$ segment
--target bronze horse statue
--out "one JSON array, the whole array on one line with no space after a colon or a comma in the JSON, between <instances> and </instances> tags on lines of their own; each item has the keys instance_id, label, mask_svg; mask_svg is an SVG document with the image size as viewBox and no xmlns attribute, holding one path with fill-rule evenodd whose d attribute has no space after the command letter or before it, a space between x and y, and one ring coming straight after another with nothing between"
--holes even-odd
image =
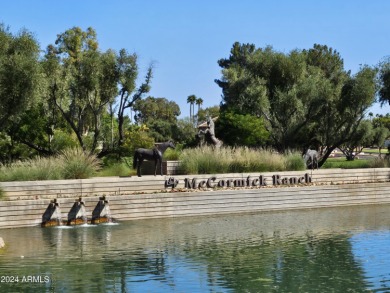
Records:
<instances>
[{"instance_id":1,"label":"bronze horse statue","mask_svg":"<svg viewBox=\"0 0 390 293\"><path fill-rule=\"evenodd\" d=\"M207 126L206 130L199 130L197 136L201 140L200 144L202 147L203 143L210 143L215 147L220 148L222 145L222 141L215 137L215 127L213 119L209 116L207 118ZM201 138L204 137L203 139Z\"/></svg>"},{"instance_id":2,"label":"bronze horse statue","mask_svg":"<svg viewBox=\"0 0 390 293\"><path fill-rule=\"evenodd\" d=\"M138 177L141 177L141 166L143 161L146 160L154 160L155 164L155 169L154 174L156 177L157 167L157 163L159 163L160 164L161 176L163 175L162 162L162 158L164 153L168 147L175 149L175 145L172 141L168 141L160 144L156 147L152 149L148 149L140 148L136 150L134 155L133 162L133 169L137 169L137 173Z\"/></svg>"}]
</instances>

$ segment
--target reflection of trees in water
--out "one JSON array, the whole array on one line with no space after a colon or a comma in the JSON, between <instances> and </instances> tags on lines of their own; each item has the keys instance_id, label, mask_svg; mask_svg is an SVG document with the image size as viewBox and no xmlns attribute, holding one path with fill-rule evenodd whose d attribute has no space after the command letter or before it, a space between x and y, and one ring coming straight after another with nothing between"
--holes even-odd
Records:
<instances>
[{"instance_id":1,"label":"reflection of trees in water","mask_svg":"<svg viewBox=\"0 0 390 293\"><path fill-rule=\"evenodd\" d=\"M59 258L68 269L63 271L57 281L57 288L63 288L69 280L73 280L71 288L77 290L90 290L96 288L103 290L112 288L125 292L129 282L145 282L152 279L174 286L174 274L167 269L166 256L181 256L204 265L207 269L207 284L223 286L238 292L326 292L332 291L341 292L362 292L367 288L362 269L354 259L348 235L320 237L313 235L297 238L279 237L276 233L273 238L255 235L250 239L218 239L187 237L175 239L162 243L159 249L151 250L141 246L129 247L129 251L120 251L116 254L110 253L106 255L100 252L96 256L96 264L92 259L89 264L73 260L71 264ZM88 242L93 242L96 250L109 245L107 232L95 229L88 231L89 237L85 236L85 231L75 229L67 234L67 239L61 238L61 244L67 247L71 246L71 242L76 243L74 252L79 258L88 248L79 247ZM59 241L51 236L47 239L51 245L58 245ZM87 269L89 274L84 274Z\"/></svg>"},{"instance_id":2,"label":"reflection of trees in water","mask_svg":"<svg viewBox=\"0 0 390 293\"><path fill-rule=\"evenodd\" d=\"M60 229L42 229L44 244L49 248L58 265L64 269L57 272L52 270L49 262L42 266L42 271L50 272L52 280L51 288L56 292L104 292L107 290L114 290L114 292L127 292L126 286L128 282L142 282L152 279L158 280L168 284L173 282L173 277L168 275L165 264L166 252L160 249L152 250L154 251L147 250L143 247L129 247L128 250L122 250L115 253L109 250L111 233L109 228L94 227L92 228L75 228L62 230ZM38 286L35 292L42 292L42 286ZM34 285L31 291L34 292Z\"/></svg>"},{"instance_id":3,"label":"reflection of trees in water","mask_svg":"<svg viewBox=\"0 0 390 293\"><path fill-rule=\"evenodd\" d=\"M191 279L192 285L197 282L206 283L208 288L226 288L241 292L361 292L370 285L365 283L362 269L354 258L349 237L344 231L350 231L357 227L378 227L378 223L388 226L388 217L378 217L388 214L388 207L368 210L328 210L311 212L275 213L243 216L242 215L201 219L187 219L139 221L115 226L100 226L92 228L56 229L38 229L20 233L20 240L27 235L35 241L25 245L20 245L19 251L27 256L36 253L33 257L6 262L0 257L1 268L10 267L8 271L2 273L23 275L40 274L49 275L53 281L49 284L37 284L27 287L29 292L42 292L50 290L56 292L95 292L99 291L126 292L142 283L147 286L149 281L154 280L169 288L179 288L178 273L192 272L200 279ZM0 284L0 292L17 291L20 287L7 284ZM31 246L30 253L25 251ZM313 231L310 235L305 231Z\"/></svg>"},{"instance_id":4,"label":"reflection of trees in water","mask_svg":"<svg viewBox=\"0 0 390 293\"><path fill-rule=\"evenodd\" d=\"M282 239L275 238L271 240L256 239L258 243L254 242L237 241L232 243L205 242L200 244L193 243L186 247L185 251L188 257L207 264L209 279L211 283L217 281L221 284L238 292L353 292L365 292L366 285L362 269L359 264L354 258L348 236L341 236L325 238L317 238L309 235L307 238L291 239Z\"/></svg>"},{"instance_id":5,"label":"reflection of trees in water","mask_svg":"<svg viewBox=\"0 0 390 293\"><path fill-rule=\"evenodd\" d=\"M206 267L208 279L203 281L212 285L223 286L237 292L364 292L367 287L361 267L354 259L349 239L347 235L323 237L310 235L298 238L281 238L277 236L269 238L254 235L252 239L209 239L189 238L162 243L162 247L151 250L141 246L133 247L117 252L104 253L104 242L107 236L99 231L87 231L81 232L76 230L66 235L52 231L44 231L46 244L52 247L52 252L57 244L72 250L69 241L74 241L75 256L70 253L65 257L60 255L65 252L59 248L58 255L53 256L61 269L54 272L49 261L23 260L24 270L19 267L15 272L10 271L6 274L30 275L39 273L44 275L50 274L52 280L51 284L26 284L29 292L42 292L46 291L61 292L128 292L130 282L146 282L153 279L175 287L174 273L168 268L167 256L185 257L192 263L197 263ZM85 237L94 244L97 252L94 256L89 253L87 258L79 254L88 248L80 249L77 245L84 245ZM24 287L1 283L1 292L11 292ZM89 236L80 236L86 232ZM61 244L56 237L61 237Z\"/></svg>"}]
</instances>

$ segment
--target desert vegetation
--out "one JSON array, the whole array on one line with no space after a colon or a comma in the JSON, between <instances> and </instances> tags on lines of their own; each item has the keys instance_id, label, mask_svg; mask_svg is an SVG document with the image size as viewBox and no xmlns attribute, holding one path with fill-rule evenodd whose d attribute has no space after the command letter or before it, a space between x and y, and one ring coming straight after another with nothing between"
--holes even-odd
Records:
<instances>
[{"instance_id":1,"label":"desert vegetation","mask_svg":"<svg viewBox=\"0 0 390 293\"><path fill-rule=\"evenodd\" d=\"M227 173L254 172L276 171L305 170L305 165L300 153L296 152L290 152L286 154L282 154L266 149L253 149L245 147L224 147L217 149L206 146L189 149L184 149L180 156L181 164L181 171L185 174L204 174Z\"/></svg>"},{"instance_id":2,"label":"desert vegetation","mask_svg":"<svg viewBox=\"0 0 390 293\"><path fill-rule=\"evenodd\" d=\"M79 148L72 148L63 151L56 156L46 157L37 157L23 161L16 162L0 166L0 181L16 181L39 180L73 179L82 179L91 177L95 175L101 167L101 161L92 155L89 155Z\"/></svg>"}]
</instances>

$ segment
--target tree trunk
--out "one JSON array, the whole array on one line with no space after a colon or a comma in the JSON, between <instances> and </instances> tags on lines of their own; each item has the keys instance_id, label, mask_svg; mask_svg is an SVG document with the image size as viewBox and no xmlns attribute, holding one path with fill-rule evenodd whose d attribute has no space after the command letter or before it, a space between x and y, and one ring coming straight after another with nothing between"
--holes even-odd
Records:
<instances>
[{"instance_id":1,"label":"tree trunk","mask_svg":"<svg viewBox=\"0 0 390 293\"><path fill-rule=\"evenodd\" d=\"M331 146L333 147L329 147L326 151L324 155L321 159L318 164L319 168L323 167L322 166L326 161L333 151L334 150L336 149L336 146Z\"/></svg>"},{"instance_id":2,"label":"tree trunk","mask_svg":"<svg viewBox=\"0 0 390 293\"><path fill-rule=\"evenodd\" d=\"M124 138L124 133L123 129L124 119L123 114L119 115L118 116L118 136L119 134L118 146L121 146L123 144Z\"/></svg>"}]
</instances>

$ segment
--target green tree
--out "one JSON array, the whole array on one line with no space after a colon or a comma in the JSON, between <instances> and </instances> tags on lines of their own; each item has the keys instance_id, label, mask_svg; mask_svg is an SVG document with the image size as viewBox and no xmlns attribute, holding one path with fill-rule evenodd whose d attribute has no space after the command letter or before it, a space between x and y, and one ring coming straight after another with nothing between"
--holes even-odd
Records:
<instances>
[{"instance_id":1,"label":"green tree","mask_svg":"<svg viewBox=\"0 0 390 293\"><path fill-rule=\"evenodd\" d=\"M378 117L373 118L372 121L374 131L374 135L372 144L380 149L379 150L379 155L381 158L381 151L384 146L384 143L387 138L389 138L390 134L390 115L386 114L385 116L379 115L376 116Z\"/></svg>"},{"instance_id":2,"label":"green tree","mask_svg":"<svg viewBox=\"0 0 390 293\"><path fill-rule=\"evenodd\" d=\"M173 126L176 124L173 124L167 121L163 120L153 120L155 121L151 121L146 125L149 129L149 135L157 142L164 142L172 139L173 135Z\"/></svg>"},{"instance_id":3,"label":"green tree","mask_svg":"<svg viewBox=\"0 0 390 293\"><path fill-rule=\"evenodd\" d=\"M359 125L359 126L347 142L346 142L339 147L340 149L346 157L348 161L352 161L362 152L363 148L369 146L372 142L374 138L374 133L371 122L367 120L363 120Z\"/></svg>"},{"instance_id":4,"label":"green tree","mask_svg":"<svg viewBox=\"0 0 390 293\"><path fill-rule=\"evenodd\" d=\"M379 79L380 83L379 96L379 101L380 101L382 105L386 103L390 103L390 58L387 58L379 64Z\"/></svg>"},{"instance_id":5,"label":"green tree","mask_svg":"<svg viewBox=\"0 0 390 293\"><path fill-rule=\"evenodd\" d=\"M325 103L320 114L322 120L316 121L316 129L318 134L317 138L326 149L324 153L324 157L320 164L322 164L334 149L343 145L349 144L353 144L359 131L360 124L363 119L368 108L374 103L377 86L375 78L376 74L376 70L365 65L358 73L353 76L348 76L341 89L339 95Z\"/></svg>"},{"instance_id":6,"label":"green tree","mask_svg":"<svg viewBox=\"0 0 390 293\"><path fill-rule=\"evenodd\" d=\"M137 148L152 148L154 145L154 139L149 135L147 127L143 126L137 126L133 125L130 129L126 130L124 138L125 138L124 142L121 147L122 153L123 156L128 157L132 157L134 153Z\"/></svg>"},{"instance_id":7,"label":"green tree","mask_svg":"<svg viewBox=\"0 0 390 293\"><path fill-rule=\"evenodd\" d=\"M236 146L244 146L255 147L264 146L268 140L269 134L264 125L263 119L256 117L252 115L248 114L243 115L224 111L219 118L216 123L216 131L220 139L225 143L229 145Z\"/></svg>"},{"instance_id":8,"label":"green tree","mask_svg":"<svg viewBox=\"0 0 390 293\"><path fill-rule=\"evenodd\" d=\"M30 32L23 30L14 36L4 24L0 24L0 124L3 129L17 121L21 115L37 102L41 93L40 89L43 82L40 69L39 58L40 49L38 43Z\"/></svg>"},{"instance_id":9,"label":"green tree","mask_svg":"<svg viewBox=\"0 0 390 293\"><path fill-rule=\"evenodd\" d=\"M196 105L198 106L196 118L196 124L199 124L199 112L201 108L201 107L203 104L203 99L201 98L197 98L195 102Z\"/></svg>"},{"instance_id":10,"label":"green tree","mask_svg":"<svg viewBox=\"0 0 390 293\"><path fill-rule=\"evenodd\" d=\"M136 101L133 107L134 111L138 114L135 115L135 121L139 124L145 124L149 129L150 136L154 138L158 142L166 141L172 139L175 126L177 122L177 118L180 114L180 109L178 105L174 101L170 101L165 98L155 98L150 96L145 99Z\"/></svg>"},{"instance_id":11,"label":"green tree","mask_svg":"<svg viewBox=\"0 0 390 293\"><path fill-rule=\"evenodd\" d=\"M187 97L187 103L191 104L190 105L190 119L194 125L194 106L197 99L198 98L194 95L191 95Z\"/></svg>"},{"instance_id":12,"label":"green tree","mask_svg":"<svg viewBox=\"0 0 390 293\"><path fill-rule=\"evenodd\" d=\"M30 108L23 113L17 121L8 127L7 131L8 135L14 139L14 140L24 144L30 148L36 151L41 155L52 155L55 151L52 147L51 143L53 139L54 135L54 130L49 123L48 118L50 117L46 111L46 105L41 102Z\"/></svg>"},{"instance_id":13,"label":"green tree","mask_svg":"<svg viewBox=\"0 0 390 293\"><path fill-rule=\"evenodd\" d=\"M218 106L211 106L213 107L209 107L202 109L199 110L197 116L198 122L199 124L205 122L208 116L213 117L218 117L220 114L220 107Z\"/></svg>"},{"instance_id":14,"label":"green tree","mask_svg":"<svg viewBox=\"0 0 390 293\"><path fill-rule=\"evenodd\" d=\"M188 117L182 119L178 119L177 123L173 125L172 126L172 139L177 143L184 144L182 145L189 146L194 146L196 143L196 128L194 128L192 123Z\"/></svg>"},{"instance_id":15,"label":"green tree","mask_svg":"<svg viewBox=\"0 0 390 293\"><path fill-rule=\"evenodd\" d=\"M203 105L203 99L201 98L197 98L195 102L198 107L198 113L199 111L200 110L202 105Z\"/></svg>"},{"instance_id":16,"label":"green tree","mask_svg":"<svg viewBox=\"0 0 390 293\"><path fill-rule=\"evenodd\" d=\"M120 146L123 144L125 135L125 129L124 125L126 118L126 110L133 107L135 102L141 99L144 95L150 91L150 85L152 77L152 72L153 66L152 64L148 67L144 82L137 88L136 83L138 76L137 54L129 54L125 49L121 49L117 58L117 64L119 80L119 100L117 101L118 107L117 117L118 119L118 145Z\"/></svg>"},{"instance_id":17,"label":"green tree","mask_svg":"<svg viewBox=\"0 0 390 293\"><path fill-rule=\"evenodd\" d=\"M269 132L272 143L279 151L283 152L290 148L299 148L305 138L307 132L304 128L308 125L311 118L317 115L319 109L316 104L320 98L319 92L324 86L318 70L309 70L305 61L305 55L296 50L288 54L276 52L271 47L255 50L253 46L234 43L229 60L223 59L219 61L223 75L222 80L217 80L223 91L222 111L230 111L244 115L248 114L264 118L266 122L266 127Z\"/></svg>"},{"instance_id":18,"label":"green tree","mask_svg":"<svg viewBox=\"0 0 390 293\"><path fill-rule=\"evenodd\" d=\"M0 132L0 161L3 163L10 163L16 160L23 160L28 158L35 154L32 150L25 145L21 143L12 136L5 132Z\"/></svg>"},{"instance_id":19,"label":"green tree","mask_svg":"<svg viewBox=\"0 0 390 293\"><path fill-rule=\"evenodd\" d=\"M343 69L343 61L338 52L329 47L315 44L311 50L294 50L287 54L274 51L271 47L256 49L254 45L234 43L229 59L222 59L217 62L222 68L222 78L216 81L223 91L222 110L244 115L249 114L257 117L261 117L266 121L265 125L270 134L271 143L277 150L284 152L289 149L304 149L312 145L324 146L324 151L320 166L335 148L349 141L353 136L364 116L365 112L375 99L376 87L375 78L376 70L365 66L354 76Z\"/></svg>"},{"instance_id":20,"label":"green tree","mask_svg":"<svg viewBox=\"0 0 390 293\"><path fill-rule=\"evenodd\" d=\"M170 123L176 123L178 117L181 113L180 108L176 102L167 100L166 98L155 98L150 96L145 99L136 101L133 108L137 113L135 116L135 121L140 124L147 124L153 121L159 120L163 120Z\"/></svg>"},{"instance_id":21,"label":"green tree","mask_svg":"<svg viewBox=\"0 0 390 293\"><path fill-rule=\"evenodd\" d=\"M373 139L372 144L378 147L379 149L379 157L381 157L382 156L381 151L384 146L384 144L385 140L389 137L390 133L389 129L383 126L379 126L381 127L374 128L373 131Z\"/></svg>"},{"instance_id":22,"label":"green tree","mask_svg":"<svg viewBox=\"0 0 390 293\"><path fill-rule=\"evenodd\" d=\"M46 75L48 79L48 100L52 100L76 135L80 146L85 150L87 149L86 140L89 137L92 141L89 146L90 152L94 152L97 146L100 137L101 119L109 104L112 103L117 93L117 70L116 57L114 52L110 50L103 53L98 50L98 43L96 37L96 33L92 28L88 28L86 32L77 27L74 27L57 36L56 46L50 45L45 56L44 65ZM89 132L92 132L92 136L87 136Z\"/></svg>"},{"instance_id":23,"label":"green tree","mask_svg":"<svg viewBox=\"0 0 390 293\"><path fill-rule=\"evenodd\" d=\"M386 127L390 132L390 115L388 112L387 114L383 116L384 115L378 115L378 113L374 119L373 117L372 123L374 128L381 127L381 126Z\"/></svg>"}]
</instances>

